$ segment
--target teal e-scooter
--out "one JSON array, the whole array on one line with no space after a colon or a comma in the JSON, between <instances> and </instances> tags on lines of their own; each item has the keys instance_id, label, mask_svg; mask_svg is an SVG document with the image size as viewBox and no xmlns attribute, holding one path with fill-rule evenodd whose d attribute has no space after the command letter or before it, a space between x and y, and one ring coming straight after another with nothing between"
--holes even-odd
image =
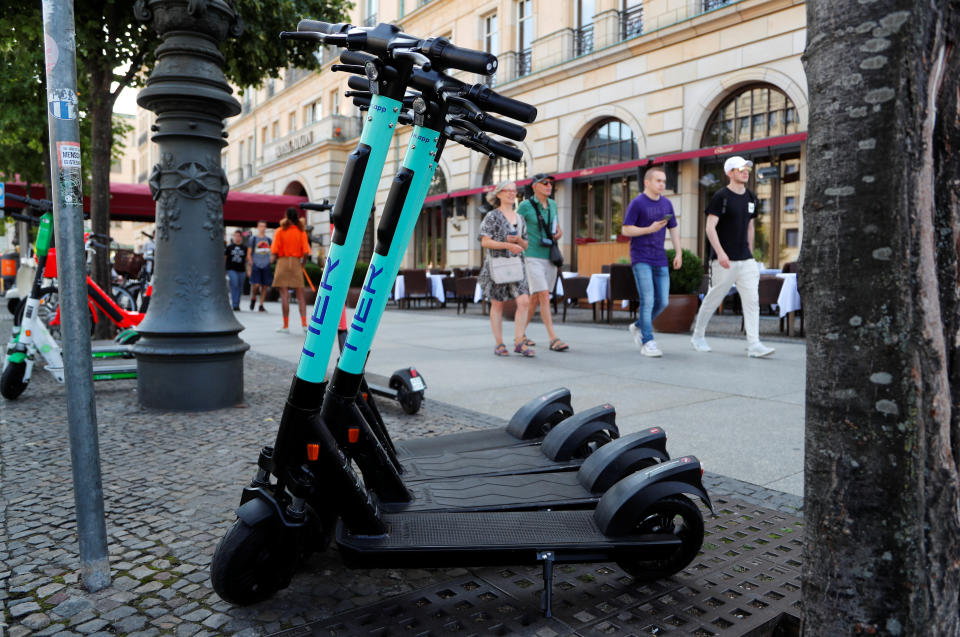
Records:
<instances>
[{"instance_id":1,"label":"teal e-scooter","mask_svg":"<svg viewBox=\"0 0 960 637\"><path fill-rule=\"evenodd\" d=\"M341 307L350 281L333 278L339 265L353 265L366 219L353 234L356 212L369 212L371 200L363 200L364 186L381 148L364 147L367 141L389 142L388 132L373 125L383 113L390 132L396 127L414 63L427 72L432 65L490 73L497 63L487 54L459 49L441 39L417 40L388 24L366 29L304 21L299 25L319 41L373 54L380 63L364 67L371 84L371 110L358 150L349 160L343 183L356 189L341 189L334 211L335 236L314 311L316 333L308 330L301 361L287 400L275 446L261 451L258 474L243 496L236 523L219 544L210 570L215 590L229 602L246 603L264 599L286 584L303 555L328 540L337 517L336 535L341 554L350 565L380 567L489 564L544 564L546 614L550 614L549 587L554 562L616 561L632 572L659 577L679 570L693 559L702 541L703 526L699 511L682 493L690 493L710 503L700 481L700 463L693 457L662 463L614 483L592 510L446 511L384 513L379 498L403 500L411 497L378 437L362 416L356 402L366 358L409 235L446 139L495 154L483 133L447 119L445 90L413 101L414 129L401 170L395 178L377 234L378 242L340 360L330 381L324 378L340 310L328 315L336 300ZM379 469L363 472L363 481L354 471L350 460ZM362 161L362 176L354 174Z\"/></svg>"}]
</instances>

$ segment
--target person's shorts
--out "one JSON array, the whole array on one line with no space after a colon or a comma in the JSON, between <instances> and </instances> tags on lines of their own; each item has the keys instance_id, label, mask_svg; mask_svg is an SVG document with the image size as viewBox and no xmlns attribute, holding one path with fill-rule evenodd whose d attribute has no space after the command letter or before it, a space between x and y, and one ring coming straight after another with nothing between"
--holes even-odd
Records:
<instances>
[{"instance_id":1,"label":"person's shorts","mask_svg":"<svg viewBox=\"0 0 960 637\"><path fill-rule=\"evenodd\" d=\"M550 260L541 258L525 257L529 288L531 294L543 291L553 292L558 272L557 268Z\"/></svg>"},{"instance_id":2,"label":"person's shorts","mask_svg":"<svg viewBox=\"0 0 960 637\"><path fill-rule=\"evenodd\" d=\"M269 286L272 284L273 276L269 265L264 267L257 267L256 265L252 265L250 275L250 285L262 285Z\"/></svg>"}]
</instances>

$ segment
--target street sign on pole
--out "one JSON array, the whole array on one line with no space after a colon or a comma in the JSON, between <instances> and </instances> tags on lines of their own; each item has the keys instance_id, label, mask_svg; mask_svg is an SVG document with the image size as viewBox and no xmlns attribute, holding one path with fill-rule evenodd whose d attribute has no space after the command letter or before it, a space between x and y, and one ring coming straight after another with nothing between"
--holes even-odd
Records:
<instances>
[{"instance_id":1,"label":"street sign on pole","mask_svg":"<svg viewBox=\"0 0 960 637\"><path fill-rule=\"evenodd\" d=\"M67 411L82 581L88 591L98 591L110 585L110 572L107 547L95 401L85 275L82 197L82 178L78 120L74 10L72 0L43 0L42 5L47 87L52 195L56 240L64 367L67 398Z\"/></svg>"}]
</instances>

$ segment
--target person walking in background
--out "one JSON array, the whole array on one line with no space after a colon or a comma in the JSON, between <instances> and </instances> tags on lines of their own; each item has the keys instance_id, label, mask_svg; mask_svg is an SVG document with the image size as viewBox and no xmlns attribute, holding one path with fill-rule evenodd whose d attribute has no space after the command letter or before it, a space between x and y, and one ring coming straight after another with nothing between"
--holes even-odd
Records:
<instances>
[{"instance_id":1,"label":"person walking in background","mask_svg":"<svg viewBox=\"0 0 960 637\"><path fill-rule=\"evenodd\" d=\"M532 187L534 196L520 203L516 211L524 219L529 239L528 246L524 253L526 264L531 303L523 329L523 336L528 347L535 343L526 337L526 328L538 307L549 338L549 350L554 351L567 351L570 347L555 334L550 306L550 295L554 288L558 274L558 267L550 260L551 246L564 235L558 221L557 203L549 197L553 193L554 179L544 172L533 175Z\"/></svg>"},{"instance_id":2,"label":"person walking in background","mask_svg":"<svg viewBox=\"0 0 960 637\"><path fill-rule=\"evenodd\" d=\"M240 311L239 305L245 279L246 261L246 251L244 247L244 239L242 231L238 229L233 234L232 242L225 247L226 268L229 282L232 310Z\"/></svg>"},{"instance_id":3,"label":"person walking in background","mask_svg":"<svg viewBox=\"0 0 960 637\"><path fill-rule=\"evenodd\" d=\"M295 208L291 207L286 210L285 216L274 235L271 247L271 259L276 261L273 286L279 290L282 310L283 326L277 330L286 334L289 330L289 289L294 289L300 313L302 330L306 331L307 319L302 268L305 256L309 253L306 233Z\"/></svg>"},{"instance_id":4,"label":"person walking in background","mask_svg":"<svg viewBox=\"0 0 960 637\"><path fill-rule=\"evenodd\" d=\"M272 273L270 268L271 260L271 239L266 234L267 222L262 220L257 223L256 233L250 237L247 250L247 262L250 268L250 280L251 284L250 297L250 311L254 309L257 296L259 291L259 312L265 312L264 303L268 287L272 284Z\"/></svg>"},{"instance_id":5,"label":"person walking in background","mask_svg":"<svg viewBox=\"0 0 960 637\"><path fill-rule=\"evenodd\" d=\"M753 257L755 229L754 220L758 213L756 196L746 187L753 163L738 156L732 156L725 161L724 170L729 179L729 184L714 195L707 207L706 233L711 247L710 286L697 315L691 343L697 352L711 352L705 338L707 323L734 284L740 297L748 346L747 351L749 357L765 357L773 354L775 350L762 344L759 338L759 265Z\"/></svg>"},{"instance_id":6,"label":"person walking in background","mask_svg":"<svg viewBox=\"0 0 960 637\"><path fill-rule=\"evenodd\" d=\"M644 175L644 191L631 201L625 215L621 232L630 238L630 250L632 269L639 296L638 319L628 327L643 356L660 357L662 353L654 339L652 321L668 306L670 282L667 255L664 247L666 228L670 233L671 241L676 253L673 262L673 268L678 269L683 265L678 227L673 207L669 199L662 195L666 185L666 175L662 167L656 166L648 169Z\"/></svg>"},{"instance_id":7,"label":"person walking in background","mask_svg":"<svg viewBox=\"0 0 960 637\"><path fill-rule=\"evenodd\" d=\"M523 332L529 307L529 291L523 253L528 244L524 219L514 209L517 192L515 182L503 181L487 197L488 202L496 207L488 212L481 223L479 240L487 252L478 279L483 294L490 302L490 323L496 345L494 353L499 356L509 356L510 352L503 343L502 330L503 303L511 299L516 299L514 352L526 357L533 357L536 353L526 342ZM519 259L519 268L514 268L517 277L505 282L495 282L493 278L501 276L491 271L495 268L492 260L503 259L502 263L509 265L509 260Z\"/></svg>"}]
</instances>

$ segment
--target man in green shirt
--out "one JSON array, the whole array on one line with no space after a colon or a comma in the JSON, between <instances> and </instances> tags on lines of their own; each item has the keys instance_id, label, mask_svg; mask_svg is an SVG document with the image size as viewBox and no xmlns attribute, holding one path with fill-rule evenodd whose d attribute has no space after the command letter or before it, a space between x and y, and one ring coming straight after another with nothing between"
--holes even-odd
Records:
<instances>
[{"instance_id":1,"label":"man in green shirt","mask_svg":"<svg viewBox=\"0 0 960 637\"><path fill-rule=\"evenodd\" d=\"M531 302L526 321L528 325L535 310L539 304L541 317L547 330L550 341L549 348L553 351L566 351L570 347L555 335L550 307L550 295L555 285L558 269L550 260L551 244L562 237L563 233L558 222L557 203L549 197L553 191L554 180L549 174L539 173L533 176L532 187L534 194L532 198L525 200L518 206L517 211L525 219L528 236L528 248L524 251ZM531 347L534 343L527 339L527 344Z\"/></svg>"}]
</instances>

